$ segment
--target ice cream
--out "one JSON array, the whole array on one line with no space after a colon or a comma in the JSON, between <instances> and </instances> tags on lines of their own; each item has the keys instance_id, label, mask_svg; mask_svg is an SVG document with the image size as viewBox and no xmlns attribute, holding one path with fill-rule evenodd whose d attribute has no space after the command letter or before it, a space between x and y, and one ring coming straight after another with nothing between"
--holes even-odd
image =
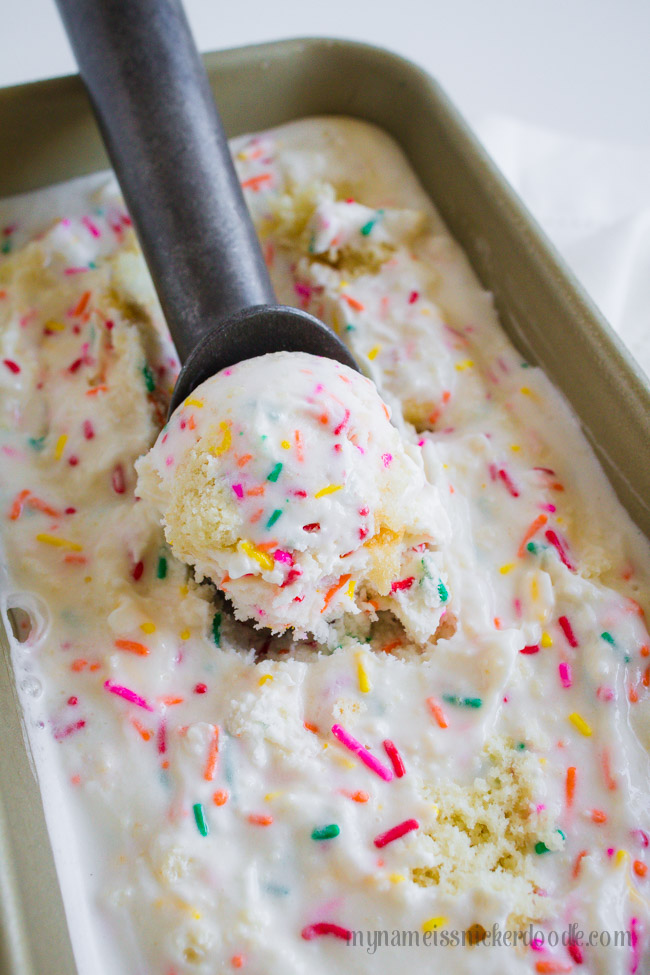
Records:
<instances>
[{"instance_id":1,"label":"ice cream","mask_svg":"<svg viewBox=\"0 0 650 975\"><path fill-rule=\"evenodd\" d=\"M402 462L414 468L411 498L432 497L429 551L439 561L448 610L434 640L413 639L413 616L363 603L330 626L327 644L259 630L235 619L229 599L171 552L156 505L137 494L134 464L160 437L178 364L123 206L113 189L89 196L79 184L65 191L0 204L0 516L9 576L2 604L25 608L34 625L25 642L12 641L12 658L66 896L80 975L211 975L241 970L246 975L449 973L456 975L643 975L650 964L649 852L650 642L643 614L650 609L650 551L615 499L575 418L543 374L508 343L491 303L394 143L383 132L349 119L314 119L237 141L233 153L280 301L302 305L337 329L375 383L406 448ZM284 485L267 477L287 454L279 431L279 457L255 479L269 493ZM188 404L168 428L180 437L180 423L207 410ZM37 212L62 220L25 227ZM239 448L214 458L230 465ZM337 492L312 501L335 503Z\"/></svg>"},{"instance_id":2,"label":"ice cream","mask_svg":"<svg viewBox=\"0 0 650 975\"><path fill-rule=\"evenodd\" d=\"M331 622L347 614L391 609L414 641L424 644L436 632L446 611L448 580L439 548L449 537L449 526L434 486L426 479L419 451L404 444L372 382L335 361L299 353L276 353L240 363L203 383L177 410L149 453L137 462L137 494L160 510L167 541L176 557L194 566L198 581L209 577L231 600L237 617L281 633L290 628L299 637L310 635L327 642Z\"/></svg>"}]
</instances>

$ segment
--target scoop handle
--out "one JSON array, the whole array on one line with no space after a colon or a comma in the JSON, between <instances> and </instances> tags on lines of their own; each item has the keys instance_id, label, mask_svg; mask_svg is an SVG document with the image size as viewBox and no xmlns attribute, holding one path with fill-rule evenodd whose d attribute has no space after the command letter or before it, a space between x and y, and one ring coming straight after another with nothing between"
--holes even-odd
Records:
<instances>
[{"instance_id":1,"label":"scoop handle","mask_svg":"<svg viewBox=\"0 0 650 975\"><path fill-rule=\"evenodd\" d=\"M56 0L114 169L136 229L165 316L182 363L217 321L250 306L275 303L275 296L233 164L207 76L179 0Z\"/></svg>"}]
</instances>

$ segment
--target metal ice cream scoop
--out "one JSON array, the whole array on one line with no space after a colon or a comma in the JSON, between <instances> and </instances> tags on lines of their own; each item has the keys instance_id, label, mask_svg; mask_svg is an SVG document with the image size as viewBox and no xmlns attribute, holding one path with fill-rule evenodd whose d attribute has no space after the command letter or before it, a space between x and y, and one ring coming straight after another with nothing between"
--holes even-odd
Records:
<instances>
[{"instance_id":1,"label":"metal ice cream scoop","mask_svg":"<svg viewBox=\"0 0 650 975\"><path fill-rule=\"evenodd\" d=\"M304 311L278 305L236 173L210 85L179 0L56 0L146 260L182 365L169 410L173 411L196 386L220 370L248 358L276 351L301 351L332 358L357 369L349 350L327 326Z\"/></svg>"}]
</instances>

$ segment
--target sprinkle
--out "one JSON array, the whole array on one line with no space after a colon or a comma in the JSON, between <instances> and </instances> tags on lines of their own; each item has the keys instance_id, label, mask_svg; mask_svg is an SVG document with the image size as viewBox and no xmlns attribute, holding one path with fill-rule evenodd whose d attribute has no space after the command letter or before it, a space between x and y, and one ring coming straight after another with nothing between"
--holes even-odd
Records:
<instances>
[{"instance_id":1,"label":"sprinkle","mask_svg":"<svg viewBox=\"0 0 650 975\"><path fill-rule=\"evenodd\" d=\"M368 793L364 791L360 790L356 791L353 793L343 789L338 791L342 792L341 793L351 800L361 804L368 802L370 797Z\"/></svg>"},{"instance_id":2,"label":"sprinkle","mask_svg":"<svg viewBox=\"0 0 650 975\"><path fill-rule=\"evenodd\" d=\"M201 400L194 398L189 398L184 401L183 407L192 406L198 408L203 408L204 402Z\"/></svg>"},{"instance_id":3,"label":"sprinkle","mask_svg":"<svg viewBox=\"0 0 650 975\"><path fill-rule=\"evenodd\" d=\"M250 813L247 818L249 823L255 825L264 826L268 826L272 825L273 821L273 817L269 815Z\"/></svg>"},{"instance_id":4,"label":"sprinkle","mask_svg":"<svg viewBox=\"0 0 650 975\"><path fill-rule=\"evenodd\" d=\"M261 686L270 681L273 681L274 679L273 675L269 674L264 674L258 681L258 686Z\"/></svg>"},{"instance_id":5,"label":"sprinkle","mask_svg":"<svg viewBox=\"0 0 650 975\"><path fill-rule=\"evenodd\" d=\"M545 514L541 514L533 521L526 531L520 544L517 554L519 558L523 557L525 553L527 544L547 521L547 517Z\"/></svg>"},{"instance_id":6,"label":"sprinkle","mask_svg":"<svg viewBox=\"0 0 650 975\"><path fill-rule=\"evenodd\" d=\"M222 420L219 425L219 429L222 433L222 438L220 443L211 448L211 453L215 456L220 456L227 452L230 448L232 443L232 436L230 426L224 422Z\"/></svg>"},{"instance_id":7,"label":"sprinkle","mask_svg":"<svg viewBox=\"0 0 650 975\"><path fill-rule=\"evenodd\" d=\"M205 815L205 811L202 803L198 802L193 805L193 811L196 825L201 836L206 837L209 832L209 827Z\"/></svg>"},{"instance_id":8,"label":"sprinkle","mask_svg":"<svg viewBox=\"0 0 650 975\"><path fill-rule=\"evenodd\" d=\"M25 502L30 494L30 490L24 489L17 495L12 504L9 515L10 520L18 520L22 513Z\"/></svg>"},{"instance_id":9,"label":"sprinkle","mask_svg":"<svg viewBox=\"0 0 650 975\"><path fill-rule=\"evenodd\" d=\"M565 973L571 972L573 966L558 961L548 960L543 960L536 963L536 972L540 975L562 975Z\"/></svg>"},{"instance_id":10,"label":"sprinkle","mask_svg":"<svg viewBox=\"0 0 650 975\"><path fill-rule=\"evenodd\" d=\"M545 537L550 544L555 548L562 562L569 570L574 571L574 567L568 558L563 544L558 536L553 530L550 529L545 532Z\"/></svg>"},{"instance_id":11,"label":"sprinkle","mask_svg":"<svg viewBox=\"0 0 650 975\"><path fill-rule=\"evenodd\" d=\"M269 529L276 523L283 513L282 509L275 509L269 518L266 524L266 528Z\"/></svg>"},{"instance_id":12,"label":"sprinkle","mask_svg":"<svg viewBox=\"0 0 650 975\"><path fill-rule=\"evenodd\" d=\"M448 591L441 579L437 587L440 598L442 602L446 602L449 596Z\"/></svg>"},{"instance_id":13,"label":"sprinkle","mask_svg":"<svg viewBox=\"0 0 650 975\"><path fill-rule=\"evenodd\" d=\"M400 778L404 776L406 771L402 758L395 744L387 738L383 743L384 748L390 760L396 777Z\"/></svg>"},{"instance_id":14,"label":"sprinkle","mask_svg":"<svg viewBox=\"0 0 650 975\"><path fill-rule=\"evenodd\" d=\"M305 940L312 940L318 937L330 935L349 942L352 937L352 931L341 926L328 922L319 922L302 928L301 936Z\"/></svg>"},{"instance_id":15,"label":"sprinkle","mask_svg":"<svg viewBox=\"0 0 650 975\"><path fill-rule=\"evenodd\" d=\"M212 781L215 775L219 750L219 726L213 726L213 734L210 742L207 759L204 770L204 779L207 781Z\"/></svg>"},{"instance_id":16,"label":"sprinkle","mask_svg":"<svg viewBox=\"0 0 650 975\"><path fill-rule=\"evenodd\" d=\"M317 491L314 497L317 499L327 495L332 494L342 489L343 485L329 485Z\"/></svg>"},{"instance_id":17,"label":"sprinkle","mask_svg":"<svg viewBox=\"0 0 650 975\"><path fill-rule=\"evenodd\" d=\"M115 640L115 645L118 649L132 653L141 656L147 656L150 652L149 648L139 642L123 639Z\"/></svg>"},{"instance_id":18,"label":"sprinkle","mask_svg":"<svg viewBox=\"0 0 650 975\"><path fill-rule=\"evenodd\" d=\"M357 666L357 674L360 693L368 693L371 688L367 672L364 666L364 654L362 650L356 654Z\"/></svg>"},{"instance_id":19,"label":"sprinkle","mask_svg":"<svg viewBox=\"0 0 650 975\"><path fill-rule=\"evenodd\" d=\"M319 841L331 839L340 835L340 827L336 824L331 824L326 826L318 828L314 828L311 834L311 838L314 840Z\"/></svg>"},{"instance_id":20,"label":"sprinkle","mask_svg":"<svg viewBox=\"0 0 650 975\"><path fill-rule=\"evenodd\" d=\"M417 301L419 297L419 293L417 291L413 290L409 295L408 302L409 304L413 304Z\"/></svg>"},{"instance_id":21,"label":"sprinkle","mask_svg":"<svg viewBox=\"0 0 650 975\"><path fill-rule=\"evenodd\" d=\"M635 860L633 863L633 870L635 874L641 878L643 878L647 875L648 869L646 864L639 860Z\"/></svg>"},{"instance_id":22,"label":"sprinkle","mask_svg":"<svg viewBox=\"0 0 650 975\"><path fill-rule=\"evenodd\" d=\"M56 444L54 454L55 459L59 460L61 457L68 439L67 434L61 434L58 438Z\"/></svg>"},{"instance_id":23,"label":"sprinkle","mask_svg":"<svg viewBox=\"0 0 650 975\"><path fill-rule=\"evenodd\" d=\"M334 430L334 435L339 436L348 424L350 417L350 411L346 408L343 419Z\"/></svg>"},{"instance_id":24,"label":"sprinkle","mask_svg":"<svg viewBox=\"0 0 650 975\"><path fill-rule=\"evenodd\" d=\"M21 369L19 365L14 361L10 359L6 358L3 359L3 363L8 370L14 374L20 373Z\"/></svg>"},{"instance_id":25,"label":"sprinkle","mask_svg":"<svg viewBox=\"0 0 650 975\"><path fill-rule=\"evenodd\" d=\"M408 819L385 832L377 836L374 840L375 847L382 848L400 838L410 832L419 828L419 824L417 820L413 819Z\"/></svg>"},{"instance_id":26,"label":"sprinkle","mask_svg":"<svg viewBox=\"0 0 650 975\"><path fill-rule=\"evenodd\" d=\"M537 855L542 855L551 851L549 849L543 841L537 841L534 848Z\"/></svg>"},{"instance_id":27,"label":"sprinkle","mask_svg":"<svg viewBox=\"0 0 650 975\"><path fill-rule=\"evenodd\" d=\"M529 645L523 647L520 651L521 654L528 655L532 655L537 653L541 650L539 645Z\"/></svg>"},{"instance_id":28,"label":"sprinkle","mask_svg":"<svg viewBox=\"0 0 650 975\"><path fill-rule=\"evenodd\" d=\"M578 731L586 737L592 736L592 728L578 712L573 712L568 716L570 721Z\"/></svg>"},{"instance_id":29,"label":"sprinkle","mask_svg":"<svg viewBox=\"0 0 650 975\"><path fill-rule=\"evenodd\" d=\"M548 632L544 631L541 638L540 643L543 648L548 648L553 646L553 642L552 638Z\"/></svg>"},{"instance_id":30,"label":"sprinkle","mask_svg":"<svg viewBox=\"0 0 650 975\"><path fill-rule=\"evenodd\" d=\"M346 747L355 754L370 770L374 772L385 781L390 781L393 777L392 771L386 767L377 759L356 739L346 731L339 724L334 724L331 729L335 737Z\"/></svg>"},{"instance_id":31,"label":"sprinkle","mask_svg":"<svg viewBox=\"0 0 650 975\"><path fill-rule=\"evenodd\" d=\"M110 680L106 680L103 685L108 691L152 713L153 709L146 701L146 700L131 690L121 685L114 684Z\"/></svg>"},{"instance_id":32,"label":"sprinkle","mask_svg":"<svg viewBox=\"0 0 650 975\"><path fill-rule=\"evenodd\" d=\"M447 694L443 694L443 700L447 703L457 706L467 707L476 709L482 707L482 699L477 697L462 697L455 695Z\"/></svg>"},{"instance_id":33,"label":"sprinkle","mask_svg":"<svg viewBox=\"0 0 650 975\"><path fill-rule=\"evenodd\" d=\"M150 393L154 392L156 385L154 377L152 372L148 364L145 364L142 369L142 373L145 381L145 385L148 392Z\"/></svg>"},{"instance_id":34,"label":"sprinkle","mask_svg":"<svg viewBox=\"0 0 650 975\"><path fill-rule=\"evenodd\" d=\"M565 789L566 793L566 797L567 807L570 808L573 804L575 794L576 780L576 767L571 767L567 768Z\"/></svg>"},{"instance_id":35,"label":"sprinkle","mask_svg":"<svg viewBox=\"0 0 650 975\"><path fill-rule=\"evenodd\" d=\"M601 759L601 763L605 780L607 787L610 791L614 791L618 788L616 782L612 775L611 771L609 751L604 748Z\"/></svg>"},{"instance_id":36,"label":"sprinkle","mask_svg":"<svg viewBox=\"0 0 650 975\"><path fill-rule=\"evenodd\" d=\"M577 648L579 644L575 636L570 622L566 616L559 616L558 622L569 644L573 648Z\"/></svg>"},{"instance_id":37,"label":"sprinkle","mask_svg":"<svg viewBox=\"0 0 650 975\"><path fill-rule=\"evenodd\" d=\"M391 585L391 592L394 593L398 591L401 591L410 589L415 581L413 576L397 581L394 581Z\"/></svg>"},{"instance_id":38,"label":"sprinkle","mask_svg":"<svg viewBox=\"0 0 650 975\"><path fill-rule=\"evenodd\" d=\"M332 586L325 595L324 604L321 610L321 614L325 612L334 596L351 578L351 574L345 574L340 577L337 583Z\"/></svg>"},{"instance_id":39,"label":"sprinkle","mask_svg":"<svg viewBox=\"0 0 650 975\"><path fill-rule=\"evenodd\" d=\"M511 496L517 498L520 493L515 486L508 473L505 469L502 468L497 471L498 476L503 482Z\"/></svg>"},{"instance_id":40,"label":"sprinkle","mask_svg":"<svg viewBox=\"0 0 650 975\"><path fill-rule=\"evenodd\" d=\"M422 929L424 933L437 930L440 928L444 927L447 922L447 918L443 916L439 916L435 917L432 917L422 923Z\"/></svg>"},{"instance_id":41,"label":"sprinkle","mask_svg":"<svg viewBox=\"0 0 650 975\"><path fill-rule=\"evenodd\" d=\"M228 792L225 790L217 790L213 795L213 801L216 806L223 806L227 802L228 798Z\"/></svg>"},{"instance_id":42,"label":"sprinkle","mask_svg":"<svg viewBox=\"0 0 650 975\"><path fill-rule=\"evenodd\" d=\"M367 358L371 361L373 361L381 351L381 345L376 345L371 348L367 354Z\"/></svg>"},{"instance_id":43,"label":"sprinkle","mask_svg":"<svg viewBox=\"0 0 650 975\"><path fill-rule=\"evenodd\" d=\"M121 464L117 464L112 471L111 480L112 486L115 493L120 494L125 493L126 487L124 471Z\"/></svg>"},{"instance_id":44,"label":"sprinkle","mask_svg":"<svg viewBox=\"0 0 650 975\"><path fill-rule=\"evenodd\" d=\"M54 547L59 547L68 549L72 551L82 551L82 546L79 544L70 540L45 533L40 533L36 535L36 540L42 543L50 545Z\"/></svg>"},{"instance_id":45,"label":"sprinkle","mask_svg":"<svg viewBox=\"0 0 650 975\"><path fill-rule=\"evenodd\" d=\"M161 580L165 579L167 574L167 560L164 556L160 556L158 560L157 567L157 579Z\"/></svg>"},{"instance_id":46,"label":"sprinkle","mask_svg":"<svg viewBox=\"0 0 650 975\"><path fill-rule=\"evenodd\" d=\"M216 612L213 617L211 626L213 639L216 646L220 648L221 626L221 613Z\"/></svg>"},{"instance_id":47,"label":"sprinkle","mask_svg":"<svg viewBox=\"0 0 650 975\"><path fill-rule=\"evenodd\" d=\"M282 462L278 462L273 468L267 477L267 480L274 483L277 482L279 476L282 470L283 466Z\"/></svg>"},{"instance_id":48,"label":"sprinkle","mask_svg":"<svg viewBox=\"0 0 650 975\"><path fill-rule=\"evenodd\" d=\"M273 571L274 566L274 560L270 555L253 545L252 543L242 540L240 544L241 549L251 558L259 564L263 570Z\"/></svg>"},{"instance_id":49,"label":"sprinkle","mask_svg":"<svg viewBox=\"0 0 650 975\"><path fill-rule=\"evenodd\" d=\"M206 683L197 683L194 688L194 693L202 695L206 693L208 689Z\"/></svg>"},{"instance_id":50,"label":"sprinkle","mask_svg":"<svg viewBox=\"0 0 650 975\"><path fill-rule=\"evenodd\" d=\"M353 309L357 311L365 311L365 306L361 302L351 296L345 294L341 294L341 298Z\"/></svg>"},{"instance_id":51,"label":"sprinkle","mask_svg":"<svg viewBox=\"0 0 650 975\"><path fill-rule=\"evenodd\" d=\"M615 646L615 641L612 635L609 632L605 631L600 634L602 639L610 644L610 645Z\"/></svg>"},{"instance_id":52,"label":"sprinkle","mask_svg":"<svg viewBox=\"0 0 650 975\"><path fill-rule=\"evenodd\" d=\"M75 732L82 729L86 724L85 720L82 719L78 721L54 732L54 738L58 741L65 739Z\"/></svg>"},{"instance_id":53,"label":"sprinkle","mask_svg":"<svg viewBox=\"0 0 650 975\"><path fill-rule=\"evenodd\" d=\"M572 685L572 678L571 667L568 662L561 662L558 667L561 682L563 687L569 689Z\"/></svg>"},{"instance_id":54,"label":"sprinkle","mask_svg":"<svg viewBox=\"0 0 650 975\"><path fill-rule=\"evenodd\" d=\"M132 575L134 581L139 581L143 574L144 570L144 563L140 560L135 564L133 568Z\"/></svg>"},{"instance_id":55,"label":"sprinkle","mask_svg":"<svg viewBox=\"0 0 650 975\"><path fill-rule=\"evenodd\" d=\"M593 822L600 825L606 823L608 818L606 813L604 811L597 809L593 809L591 812L591 818Z\"/></svg>"},{"instance_id":56,"label":"sprinkle","mask_svg":"<svg viewBox=\"0 0 650 975\"><path fill-rule=\"evenodd\" d=\"M346 591L347 598L353 599L355 587L356 587L356 581L352 579L348 584L348 587Z\"/></svg>"},{"instance_id":57,"label":"sprinkle","mask_svg":"<svg viewBox=\"0 0 650 975\"><path fill-rule=\"evenodd\" d=\"M580 872L582 859L587 855L587 850L583 850L578 853L575 861L572 873L574 878L577 878Z\"/></svg>"},{"instance_id":58,"label":"sprinkle","mask_svg":"<svg viewBox=\"0 0 650 975\"><path fill-rule=\"evenodd\" d=\"M448 724L444 713L433 697L428 697L426 702L439 727L442 729L448 728Z\"/></svg>"},{"instance_id":59,"label":"sprinkle","mask_svg":"<svg viewBox=\"0 0 650 975\"><path fill-rule=\"evenodd\" d=\"M258 175L250 177L243 181L241 184L242 189L250 189L254 192L258 192L262 184L272 180L272 172L265 172Z\"/></svg>"}]
</instances>

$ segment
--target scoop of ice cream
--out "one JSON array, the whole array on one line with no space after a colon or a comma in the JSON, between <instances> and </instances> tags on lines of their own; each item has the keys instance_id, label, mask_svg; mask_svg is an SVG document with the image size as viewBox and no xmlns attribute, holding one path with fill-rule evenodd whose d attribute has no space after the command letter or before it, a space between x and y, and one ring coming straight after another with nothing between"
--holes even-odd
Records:
<instances>
[{"instance_id":1,"label":"scoop of ice cream","mask_svg":"<svg viewBox=\"0 0 650 975\"><path fill-rule=\"evenodd\" d=\"M345 614L389 609L399 618L412 639L422 643L434 635L446 610L448 583L438 548L448 529L436 488L426 480L418 449L404 443L372 381L336 362L306 354L280 352L241 362L206 381L177 409L149 452L137 462L138 494L160 511L165 537L176 556L194 566L197 579L208 577L231 599L236 616L280 633L292 627L296 636L327 640L329 624Z\"/></svg>"}]
</instances>

